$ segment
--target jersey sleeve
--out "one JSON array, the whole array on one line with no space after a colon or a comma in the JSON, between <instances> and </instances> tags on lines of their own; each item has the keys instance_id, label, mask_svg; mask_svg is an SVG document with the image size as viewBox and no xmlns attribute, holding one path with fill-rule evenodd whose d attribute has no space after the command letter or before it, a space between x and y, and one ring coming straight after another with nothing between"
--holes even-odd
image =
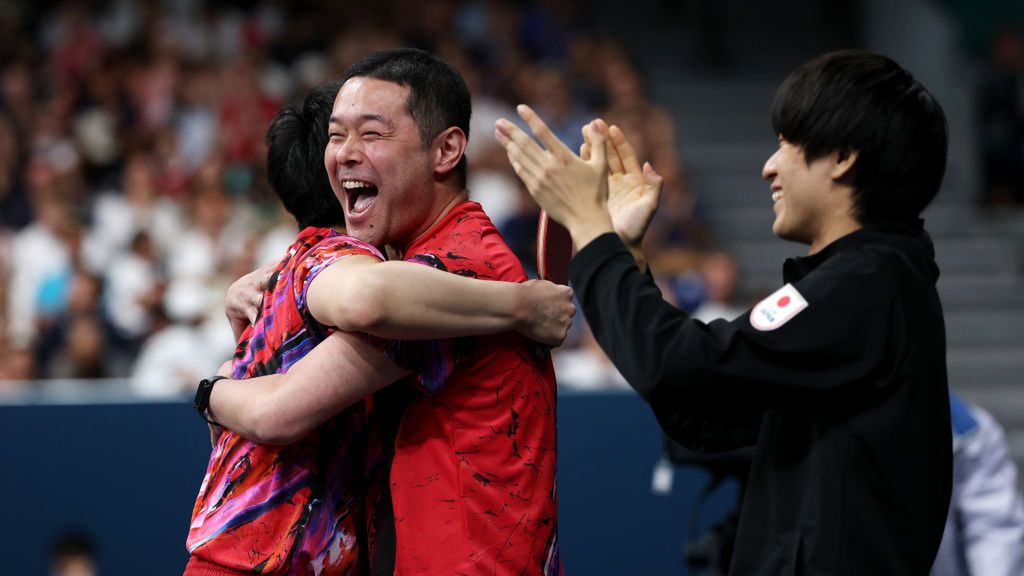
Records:
<instances>
[{"instance_id":1,"label":"jersey sleeve","mask_svg":"<svg viewBox=\"0 0 1024 576\"><path fill-rule=\"evenodd\" d=\"M296 301L300 309L306 309L307 296L308 290L314 280L320 273L331 265L350 256L356 255L373 257L379 260L384 260L383 255L373 246L344 235L338 235L323 239L311 248L306 254L303 260L296 268L295 276L298 281L295 284L296 292Z\"/></svg>"},{"instance_id":2,"label":"jersey sleeve","mask_svg":"<svg viewBox=\"0 0 1024 576\"><path fill-rule=\"evenodd\" d=\"M323 239L310 249L296 269L295 297L300 310L307 310L307 296L309 287L317 276L331 265L351 256L369 256L384 261L384 256L373 246L342 234ZM400 365L405 366L398 360L396 355L401 353L402 347L398 342L363 333L362 338ZM316 326L310 326L324 338L336 329L330 326L323 326L322 331L316 330ZM318 324L310 315L307 319L307 324Z\"/></svg>"},{"instance_id":3,"label":"jersey sleeve","mask_svg":"<svg viewBox=\"0 0 1024 576\"><path fill-rule=\"evenodd\" d=\"M723 426L735 431L753 427L761 411L815 401L827 394L841 394L858 385L891 381L883 375L899 368L886 365L886 359L900 356L887 353L886 347L907 345L907 338L890 332L896 324L890 321L899 305L890 275L883 270L837 271L817 273L828 264L786 287L734 321L716 320L705 325L665 302L652 278L640 272L617 236L610 234L597 238L574 258L571 267L572 282L595 337L630 384L649 402L667 431L708 431Z\"/></svg>"}]
</instances>

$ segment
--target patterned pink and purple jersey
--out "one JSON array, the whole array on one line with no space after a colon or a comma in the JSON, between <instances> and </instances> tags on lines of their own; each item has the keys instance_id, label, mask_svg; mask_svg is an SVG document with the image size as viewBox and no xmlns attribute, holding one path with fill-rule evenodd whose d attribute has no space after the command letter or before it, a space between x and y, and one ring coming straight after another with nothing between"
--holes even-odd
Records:
<instances>
[{"instance_id":1,"label":"patterned pink and purple jersey","mask_svg":"<svg viewBox=\"0 0 1024 576\"><path fill-rule=\"evenodd\" d=\"M362 573L367 565L359 544L365 532L365 432L373 401L368 399L349 407L296 443L283 446L260 445L225 430L213 450L195 503L187 543L193 565L259 574L287 574L346 575ZM375 248L327 228L305 228L278 266L265 293L259 318L241 337L233 364L233 378L242 379L284 372L330 334L330 329L316 322L306 307L306 293L313 279L328 266L350 255L366 255L384 259Z\"/></svg>"}]
</instances>

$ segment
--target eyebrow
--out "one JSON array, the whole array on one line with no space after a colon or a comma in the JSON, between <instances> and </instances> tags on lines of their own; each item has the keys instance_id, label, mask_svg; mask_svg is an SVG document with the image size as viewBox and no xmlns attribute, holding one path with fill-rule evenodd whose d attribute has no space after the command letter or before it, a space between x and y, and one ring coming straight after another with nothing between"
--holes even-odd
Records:
<instances>
[{"instance_id":1,"label":"eyebrow","mask_svg":"<svg viewBox=\"0 0 1024 576\"><path fill-rule=\"evenodd\" d=\"M382 123L389 128L393 128L393 124L385 117L379 114L363 114L358 117L362 122L374 121ZM329 122L338 124L343 123L338 115L332 115L329 120Z\"/></svg>"}]
</instances>

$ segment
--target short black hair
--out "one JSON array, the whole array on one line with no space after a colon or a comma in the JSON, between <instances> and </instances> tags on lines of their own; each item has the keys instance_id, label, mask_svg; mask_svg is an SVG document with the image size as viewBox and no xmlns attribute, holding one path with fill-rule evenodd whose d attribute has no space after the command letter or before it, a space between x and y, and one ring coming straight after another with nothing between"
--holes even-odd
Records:
<instances>
[{"instance_id":1,"label":"short black hair","mask_svg":"<svg viewBox=\"0 0 1024 576\"><path fill-rule=\"evenodd\" d=\"M58 535L53 542L51 553L51 560L65 559L71 557L94 557L96 553L96 549L92 538L88 532L77 528L66 530Z\"/></svg>"},{"instance_id":2,"label":"short black hair","mask_svg":"<svg viewBox=\"0 0 1024 576\"><path fill-rule=\"evenodd\" d=\"M354 77L364 77L391 82L403 86L408 86L410 90L405 109L417 125L424 147L428 147L439 134L450 127L458 127L465 133L468 142L470 133L471 99L469 91L462 76L454 66L436 55L422 50L410 48L399 48L375 52L351 65L343 74L343 83ZM459 185L466 187L467 161L464 154L455 170Z\"/></svg>"},{"instance_id":3,"label":"short black hair","mask_svg":"<svg viewBox=\"0 0 1024 576\"><path fill-rule=\"evenodd\" d=\"M312 226L330 227L344 224L343 208L332 190L324 162L324 156L328 138L328 125L334 101L341 84L335 81L323 84L311 90L301 102L288 105L282 108L273 119L267 131L267 179L287 210L295 217L301 228Z\"/></svg>"},{"instance_id":4,"label":"short black hair","mask_svg":"<svg viewBox=\"0 0 1024 576\"><path fill-rule=\"evenodd\" d=\"M801 147L808 163L836 152L842 157L851 152L858 153L853 168L853 216L862 224L915 219L933 199L941 186L947 161L948 126L943 110L931 94L904 69L888 57L861 50L844 50L823 55L797 68L779 87L773 104L772 121L775 132L787 141Z\"/></svg>"}]
</instances>

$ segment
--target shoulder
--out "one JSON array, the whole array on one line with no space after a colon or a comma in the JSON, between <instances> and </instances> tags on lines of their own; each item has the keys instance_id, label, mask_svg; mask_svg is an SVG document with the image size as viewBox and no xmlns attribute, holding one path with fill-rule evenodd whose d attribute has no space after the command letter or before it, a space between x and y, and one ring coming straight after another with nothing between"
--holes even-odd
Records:
<instances>
[{"instance_id":1,"label":"shoulder","mask_svg":"<svg viewBox=\"0 0 1024 576\"><path fill-rule=\"evenodd\" d=\"M358 254L369 255L381 260L385 259L382 253L375 247L367 243L346 235L334 233L325 237L312 246L310 251L319 254L331 254L340 256L344 256Z\"/></svg>"},{"instance_id":2,"label":"shoulder","mask_svg":"<svg viewBox=\"0 0 1024 576\"><path fill-rule=\"evenodd\" d=\"M498 230L477 203L467 201L456 207L444 225L419 244L406 256L410 259L429 259L434 266L457 274L486 279L514 281L525 281L525 272L518 258L508 246Z\"/></svg>"},{"instance_id":3,"label":"shoulder","mask_svg":"<svg viewBox=\"0 0 1024 576\"><path fill-rule=\"evenodd\" d=\"M908 290L917 291L930 287L934 288L934 283L923 275L913 261L914 256L897 246L873 243L866 243L851 247L835 255L808 276L809 283L820 286L854 292L859 292L865 295L884 293L894 295L902 293Z\"/></svg>"}]
</instances>

